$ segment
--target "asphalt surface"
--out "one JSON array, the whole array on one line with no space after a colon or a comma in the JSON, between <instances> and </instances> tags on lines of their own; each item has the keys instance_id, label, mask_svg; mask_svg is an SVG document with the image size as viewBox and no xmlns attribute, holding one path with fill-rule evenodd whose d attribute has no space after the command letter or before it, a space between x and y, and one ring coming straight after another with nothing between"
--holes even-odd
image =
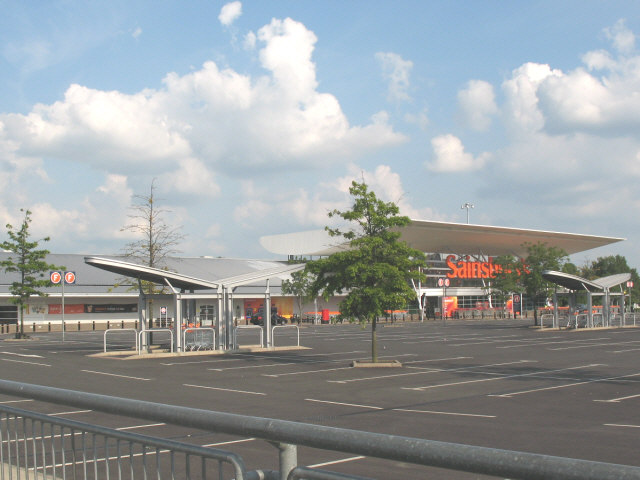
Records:
<instances>
[{"instance_id":1,"label":"asphalt surface","mask_svg":"<svg viewBox=\"0 0 640 480\"><path fill-rule=\"evenodd\" d=\"M541 331L530 327L532 321L496 320L382 324L378 330L380 360L401 360L403 368L351 368L351 361L370 359L371 331L356 325L328 325L300 327L300 342L304 350L128 360L88 356L103 350L103 332L67 332L63 343L60 333L37 333L29 340L12 342L7 334L0 343L0 357L3 379L190 407L466 444L639 466L638 443L640 436L640 328L581 331ZM72 409L0 395L0 401L39 412L63 414L73 419L205 445L217 445L243 455L249 467L277 469L277 450L267 442L187 429L169 425L152 425L140 420ZM477 478L479 476L354 456L348 454L299 448L299 462L341 472L381 478ZM282 329L277 339L280 344L293 343L293 329ZM108 340L115 345L120 339L115 335Z\"/></svg>"}]
</instances>

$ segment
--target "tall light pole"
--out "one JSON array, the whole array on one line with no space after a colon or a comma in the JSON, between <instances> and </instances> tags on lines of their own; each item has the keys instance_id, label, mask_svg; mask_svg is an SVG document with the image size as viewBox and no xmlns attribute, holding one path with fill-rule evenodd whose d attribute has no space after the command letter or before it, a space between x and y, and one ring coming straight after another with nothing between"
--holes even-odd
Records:
<instances>
[{"instance_id":1,"label":"tall light pole","mask_svg":"<svg viewBox=\"0 0 640 480\"><path fill-rule=\"evenodd\" d=\"M474 205L468 202L465 202L461 207L461 209L467 209L467 224L469 224L469 209L474 208Z\"/></svg>"}]
</instances>

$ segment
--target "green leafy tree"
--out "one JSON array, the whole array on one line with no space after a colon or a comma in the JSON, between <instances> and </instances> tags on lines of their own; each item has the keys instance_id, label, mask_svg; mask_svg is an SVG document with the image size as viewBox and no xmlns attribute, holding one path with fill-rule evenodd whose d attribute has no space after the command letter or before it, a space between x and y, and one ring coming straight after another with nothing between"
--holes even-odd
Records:
<instances>
[{"instance_id":1,"label":"green leafy tree","mask_svg":"<svg viewBox=\"0 0 640 480\"><path fill-rule=\"evenodd\" d=\"M16 338L26 338L24 331L24 310L31 296L35 295L42 296L48 295L40 289L51 285L48 274L50 270L64 270L65 267L60 267L47 263L45 259L50 252L45 249L38 249L39 241L30 240L29 228L31 221L31 211L20 209L25 214L19 230L15 230L11 224L6 225L9 239L2 242L0 246L3 250L11 253L9 257L0 264L6 273L15 273L19 274L19 279L11 283L9 290L12 296L11 302L19 306L20 315L19 324L19 329L16 333ZM40 241L49 241L50 237L45 237Z\"/></svg>"},{"instance_id":2,"label":"green leafy tree","mask_svg":"<svg viewBox=\"0 0 640 480\"><path fill-rule=\"evenodd\" d=\"M522 245L527 249L527 255L524 261L527 271L522 277L524 292L534 303L534 319L535 325L538 325L538 318L536 304L548 297L555 286L543 278L542 273L546 270L562 271L563 266L567 260L567 254L563 249L553 246L549 246L545 243L532 243L528 242Z\"/></svg>"},{"instance_id":3,"label":"green leafy tree","mask_svg":"<svg viewBox=\"0 0 640 480\"><path fill-rule=\"evenodd\" d=\"M524 291L522 279L522 272L524 268L522 260L508 254L506 255L501 255L493 259L493 264L499 266L499 272L491 280L485 289L499 301L505 304L509 298L514 293L520 293Z\"/></svg>"},{"instance_id":4,"label":"green leafy tree","mask_svg":"<svg viewBox=\"0 0 640 480\"><path fill-rule=\"evenodd\" d=\"M302 319L302 307L304 302L313 298L311 291L311 287L313 283L313 276L306 270L299 270L291 273L291 280L284 280L282 283L282 293L286 295L292 295L296 297L299 318Z\"/></svg>"},{"instance_id":5,"label":"green leafy tree","mask_svg":"<svg viewBox=\"0 0 640 480\"><path fill-rule=\"evenodd\" d=\"M625 257L620 255L599 257L594 261L586 264L583 268L581 274L586 278L591 280L621 273L631 273L631 279L633 282L633 288L629 289L624 286L626 293L630 295L630 299L632 304L640 302L640 277L636 269L629 266Z\"/></svg>"},{"instance_id":6,"label":"green leafy tree","mask_svg":"<svg viewBox=\"0 0 640 480\"><path fill-rule=\"evenodd\" d=\"M346 231L325 227L331 236L345 238L350 247L326 257L308 262L305 269L315 277L311 287L312 296L320 294L325 298L338 294L346 294L339 307L342 316L357 319L363 326L370 322L372 330L371 356L374 363L378 361L376 328L378 318L384 315L385 311L403 308L416 297L409 280L425 280L419 268L426 266L424 253L410 247L404 241L400 241L400 234L397 229L409 224L410 218L399 215L399 208L392 202L387 203L378 199L374 192L369 190L366 184L353 181L349 191L354 200L351 209L346 211L332 210L328 217L340 217L352 227Z\"/></svg>"},{"instance_id":7,"label":"green leafy tree","mask_svg":"<svg viewBox=\"0 0 640 480\"><path fill-rule=\"evenodd\" d=\"M557 247L549 246L545 243L533 243L527 242L522 245L528 251L525 258L517 258L511 255L504 255L494 260L494 264L501 265L501 269L495 273L490 287L504 297L511 293L521 292L534 303L534 323L538 326L538 318L536 304L548 297L554 286L542 277L542 273L546 270L561 271L568 257L565 251Z\"/></svg>"}]
</instances>

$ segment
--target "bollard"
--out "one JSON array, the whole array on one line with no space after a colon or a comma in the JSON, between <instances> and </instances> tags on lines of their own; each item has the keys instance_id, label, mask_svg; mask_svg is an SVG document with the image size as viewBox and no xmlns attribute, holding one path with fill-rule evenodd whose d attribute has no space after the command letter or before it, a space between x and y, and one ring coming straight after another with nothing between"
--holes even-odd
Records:
<instances>
[{"instance_id":1,"label":"bollard","mask_svg":"<svg viewBox=\"0 0 640 480\"><path fill-rule=\"evenodd\" d=\"M51 332L51 322L48 322L48 332Z\"/></svg>"},{"instance_id":2,"label":"bollard","mask_svg":"<svg viewBox=\"0 0 640 480\"><path fill-rule=\"evenodd\" d=\"M32 331L35 332L36 330L36 326L35 322L33 322L32 327Z\"/></svg>"},{"instance_id":3,"label":"bollard","mask_svg":"<svg viewBox=\"0 0 640 480\"><path fill-rule=\"evenodd\" d=\"M121 321L121 329L124 329L124 321Z\"/></svg>"},{"instance_id":4,"label":"bollard","mask_svg":"<svg viewBox=\"0 0 640 480\"><path fill-rule=\"evenodd\" d=\"M96 320L92 321L92 330L96 331L95 330L95 321Z\"/></svg>"},{"instance_id":5,"label":"bollard","mask_svg":"<svg viewBox=\"0 0 640 480\"><path fill-rule=\"evenodd\" d=\"M110 327L110 322L111 321L107 320L107 331Z\"/></svg>"}]
</instances>

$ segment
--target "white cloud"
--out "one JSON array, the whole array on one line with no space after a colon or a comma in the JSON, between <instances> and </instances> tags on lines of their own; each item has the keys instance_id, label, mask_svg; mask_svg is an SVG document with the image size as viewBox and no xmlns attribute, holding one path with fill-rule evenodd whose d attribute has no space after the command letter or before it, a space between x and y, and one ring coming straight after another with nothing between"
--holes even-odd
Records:
<instances>
[{"instance_id":1,"label":"white cloud","mask_svg":"<svg viewBox=\"0 0 640 480\"><path fill-rule=\"evenodd\" d=\"M491 117L499 112L495 100L495 96L493 87L490 83L479 80L472 80L467 83L466 88L458 92L458 100L459 106L466 124L476 131L485 131L491 126Z\"/></svg>"},{"instance_id":2,"label":"white cloud","mask_svg":"<svg viewBox=\"0 0 640 480\"><path fill-rule=\"evenodd\" d=\"M627 28L626 23L624 19L620 19L614 26L605 29L604 31L607 38L611 40L614 47L621 53L629 53L633 51L635 47L635 36L633 32Z\"/></svg>"},{"instance_id":3,"label":"white cloud","mask_svg":"<svg viewBox=\"0 0 640 480\"><path fill-rule=\"evenodd\" d=\"M488 152L475 157L471 154L466 152L460 138L450 134L434 137L431 141L432 147L435 157L433 161L427 163L427 169L438 172L467 172L480 169L484 166L489 156Z\"/></svg>"},{"instance_id":4,"label":"white cloud","mask_svg":"<svg viewBox=\"0 0 640 480\"><path fill-rule=\"evenodd\" d=\"M0 122L3 126L0 149L10 149L21 157L62 159L76 161L112 173L127 174L147 172L152 166L155 174L180 177L180 185L187 185L201 192L206 182L214 182L215 173L244 174L246 168L275 169L284 167L315 168L357 156L373 149L405 141L406 137L393 131L385 112L375 113L370 124L351 127L334 95L317 91L316 67L311 57L317 37L298 21L276 19L260 29L256 38L261 43L260 60L266 74L259 77L244 75L229 68L221 69L212 61L206 62L201 69L182 75L171 73L166 76L163 89L148 89L132 94L94 89L80 85L70 85L62 100L49 105L37 104L29 114L0 114ZM210 183L208 192L218 192L215 183Z\"/></svg>"},{"instance_id":5,"label":"white cloud","mask_svg":"<svg viewBox=\"0 0 640 480\"><path fill-rule=\"evenodd\" d=\"M141 36L142 32L142 28L140 27L138 27L134 29L132 33L132 37L135 39L137 39Z\"/></svg>"},{"instance_id":6,"label":"white cloud","mask_svg":"<svg viewBox=\"0 0 640 480\"><path fill-rule=\"evenodd\" d=\"M390 100L399 101L404 101L412 99L408 92L410 85L410 74L413 67L413 62L404 59L398 54L390 52L379 52L374 55L382 68L383 78L389 81L388 94Z\"/></svg>"},{"instance_id":7,"label":"white cloud","mask_svg":"<svg viewBox=\"0 0 640 480\"><path fill-rule=\"evenodd\" d=\"M504 108L507 125L516 131L532 133L543 129L552 134L562 134L576 132L589 132L593 134L607 136L612 134L623 135L635 134L640 126L640 56L633 55L635 37L621 21L611 28L605 30L619 56L602 49L586 53L582 58L586 68L580 67L567 72L552 68L548 65L528 63L514 70L511 77L502 84L507 101Z\"/></svg>"},{"instance_id":8,"label":"white cloud","mask_svg":"<svg viewBox=\"0 0 640 480\"><path fill-rule=\"evenodd\" d=\"M229 26L242 15L242 3L239 1L234 1L224 5L221 10L218 18L221 24L225 26Z\"/></svg>"}]
</instances>

